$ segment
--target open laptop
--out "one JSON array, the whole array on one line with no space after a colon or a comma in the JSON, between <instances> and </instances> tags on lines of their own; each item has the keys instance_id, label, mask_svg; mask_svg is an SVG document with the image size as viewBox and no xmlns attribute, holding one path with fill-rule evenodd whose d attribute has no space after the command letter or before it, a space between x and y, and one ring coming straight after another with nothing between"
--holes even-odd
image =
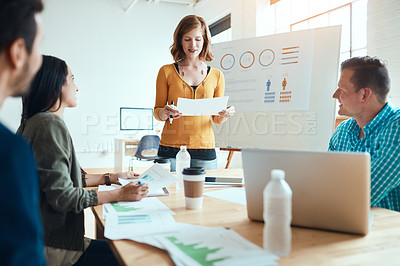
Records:
<instances>
[{"instance_id":1,"label":"open laptop","mask_svg":"<svg viewBox=\"0 0 400 266\"><path fill-rule=\"evenodd\" d=\"M242 154L248 215L251 220L263 221L263 191L270 178L271 169L281 169L285 171L285 178L292 190L292 225L320 229L337 231L364 235L368 233L369 225L370 199L370 157L368 153L317 152L278 150L259 150L243 149Z\"/></svg>"}]
</instances>

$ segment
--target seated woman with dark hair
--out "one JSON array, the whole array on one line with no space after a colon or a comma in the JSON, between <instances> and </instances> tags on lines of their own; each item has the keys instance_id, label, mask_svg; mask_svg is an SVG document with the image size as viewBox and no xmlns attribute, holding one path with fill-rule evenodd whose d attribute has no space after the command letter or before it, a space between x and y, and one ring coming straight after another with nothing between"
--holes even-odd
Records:
<instances>
[{"instance_id":1,"label":"seated woman with dark hair","mask_svg":"<svg viewBox=\"0 0 400 266\"><path fill-rule=\"evenodd\" d=\"M74 77L69 68L63 60L50 56L43 56L43 63L32 84L29 95L23 97L23 111L21 123L18 132L24 136L32 146L37 163L40 179L40 205L44 228L45 249L48 265L55 265L118 265L106 240L91 240L84 237L84 209L99 204L116 201L138 201L147 196L148 186L141 186L136 182L132 182L125 186L116 190L99 192L95 190L84 190L82 186L93 186L108 183L118 183L118 177L127 178L135 178L134 173L104 174L82 174L74 149L72 139L62 117L66 107L75 107L77 103L76 93L78 89L74 83Z\"/></svg>"}]
</instances>

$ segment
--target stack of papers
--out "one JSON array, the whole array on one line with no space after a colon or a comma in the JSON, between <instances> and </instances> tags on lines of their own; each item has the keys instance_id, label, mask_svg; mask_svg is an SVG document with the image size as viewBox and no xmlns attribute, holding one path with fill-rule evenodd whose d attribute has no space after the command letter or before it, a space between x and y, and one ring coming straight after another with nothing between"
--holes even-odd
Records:
<instances>
[{"instance_id":1,"label":"stack of papers","mask_svg":"<svg viewBox=\"0 0 400 266\"><path fill-rule=\"evenodd\" d=\"M178 223L173 218L174 212L156 198L145 198L140 201L134 202L116 202L103 204L103 217L106 221L105 226L104 236L111 240L128 239L152 245L167 251L176 265L276 265L277 257L248 241L233 231L220 227L209 227ZM158 165L154 165L140 176L139 179L129 180L120 179L120 183L125 185L130 182L139 180L149 185L150 192L154 193L158 190L175 182L177 178L166 171ZM240 204L244 199L244 188L233 188L224 193L217 191L209 195L231 201L233 198L240 198ZM113 185L111 186L99 186L99 191L113 190L121 186Z\"/></svg>"},{"instance_id":2,"label":"stack of papers","mask_svg":"<svg viewBox=\"0 0 400 266\"><path fill-rule=\"evenodd\" d=\"M137 202L117 202L105 204L103 209L107 212L102 214L106 221L106 223L104 235L108 238L113 240L120 239L124 239L146 235L151 234L149 235L161 233L168 231L168 226L175 223L175 221L171 215L176 214L172 211L160 201L156 198L145 198Z\"/></svg>"},{"instance_id":3,"label":"stack of papers","mask_svg":"<svg viewBox=\"0 0 400 266\"><path fill-rule=\"evenodd\" d=\"M277 265L276 261L278 257L264 250L245 239L235 232L231 230L220 227L211 227L197 226L185 224L180 224L180 228L179 232L173 232L161 235L155 237L164 249L168 251L176 265L267 265Z\"/></svg>"},{"instance_id":4,"label":"stack of papers","mask_svg":"<svg viewBox=\"0 0 400 266\"><path fill-rule=\"evenodd\" d=\"M230 189L225 189L207 192L203 194L205 195L224 200L245 205L247 205L245 188L228 188Z\"/></svg>"},{"instance_id":5,"label":"stack of papers","mask_svg":"<svg viewBox=\"0 0 400 266\"><path fill-rule=\"evenodd\" d=\"M176 214L156 198L145 198L140 201L132 202L115 202L103 204L103 218L106 222L104 235L110 239L121 239L135 236L136 237L149 234L156 234L165 232L165 228L176 222L171 215ZM149 186L149 196L160 195L164 195L169 192L163 189L165 187L176 182L177 178L173 175L157 164L155 164L136 179L118 179L123 186L131 182L141 181ZM98 191L104 191L116 189L122 187L117 185L107 186L99 186Z\"/></svg>"},{"instance_id":6,"label":"stack of papers","mask_svg":"<svg viewBox=\"0 0 400 266\"><path fill-rule=\"evenodd\" d=\"M152 212L165 213L170 215L174 215L175 213L159 200L156 198L152 197L150 198L144 198L140 201L130 202L115 202L103 204L103 217L107 217L109 215L132 215L141 212L151 213Z\"/></svg>"},{"instance_id":7,"label":"stack of papers","mask_svg":"<svg viewBox=\"0 0 400 266\"><path fill-rule=\"evenodd\" d=\"M126 232L130 237L125 236L121 238L144 243L166 250L176 265L271 265L278 265L275 261L279 258L254 244L248 241L232 230L227 229L220 227L209 227L178 223L173 223L147 233L143 230L133 237L130 232ZM108 237L108 232L105 232L105 236Z\"/></svg>"}]
</instances>

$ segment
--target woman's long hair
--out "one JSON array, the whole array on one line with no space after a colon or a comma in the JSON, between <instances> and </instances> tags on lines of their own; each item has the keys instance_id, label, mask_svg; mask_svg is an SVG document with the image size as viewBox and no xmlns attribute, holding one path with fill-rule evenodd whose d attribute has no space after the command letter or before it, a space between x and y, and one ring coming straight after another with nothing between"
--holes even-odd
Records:
<instances>
[{"instance_id":1,"label":"woman's long hair","mask_svg":"<svg viewBox=\"0 0 400 266\"><path fill-rule=\"evenodd\" d=\"M184 35L194 29L199 28L201 29L204 41L201 53L199 55L199 59L206 61L211 61L215 58L211 49L211 35L205 20L201 17L194 15L188 15L183 18L179 23L174 32L174 43L170 46L170 51L175 61L178 62L185 59L186 55L184 52L182 45L182 39Z\"/></svg>"},{"instance_id":2,"label":"woman's long hair","mask_svg":"<svg viewBox=\"0 0 400 266\"><path fill-rule=\"evenodd\" d=\"M25 121L34 115L40 112L45 112L54 106L58 100L60 104L57 110L61 107L62 87L66 81L68 70L66 62L53 56L43 55L43 61L42 65L31 84L30 89L26 95L22 97L23 109L21 123L23 129Z\"/></svg>"}]
</instances>

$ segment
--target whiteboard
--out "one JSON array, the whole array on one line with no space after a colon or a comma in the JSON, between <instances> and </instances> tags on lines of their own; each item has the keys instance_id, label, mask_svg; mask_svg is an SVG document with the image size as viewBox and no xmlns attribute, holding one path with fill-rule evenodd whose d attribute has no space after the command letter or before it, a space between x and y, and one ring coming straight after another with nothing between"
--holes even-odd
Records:
<instances>
[{"instance_id":1,"label":"whiteboard","mask_svg":"<svg viewBox=\"0 0 400 266\"><path fill-rule=\"evenodd\" d=\"M323 28L279 34L216 44L212 46L216 58L210 63L214 67L220 69L224 73L226 84L225 95L230 97L228 104L236 106L236 114L221 126L213 125L217 147L232 148L252 148L327 151L329 141L334 129L335 119L335 100L331 97L337 86L340 46L341 25ZM289 54L290 59L283 58Z\"/></svg>"}]
</instances>

